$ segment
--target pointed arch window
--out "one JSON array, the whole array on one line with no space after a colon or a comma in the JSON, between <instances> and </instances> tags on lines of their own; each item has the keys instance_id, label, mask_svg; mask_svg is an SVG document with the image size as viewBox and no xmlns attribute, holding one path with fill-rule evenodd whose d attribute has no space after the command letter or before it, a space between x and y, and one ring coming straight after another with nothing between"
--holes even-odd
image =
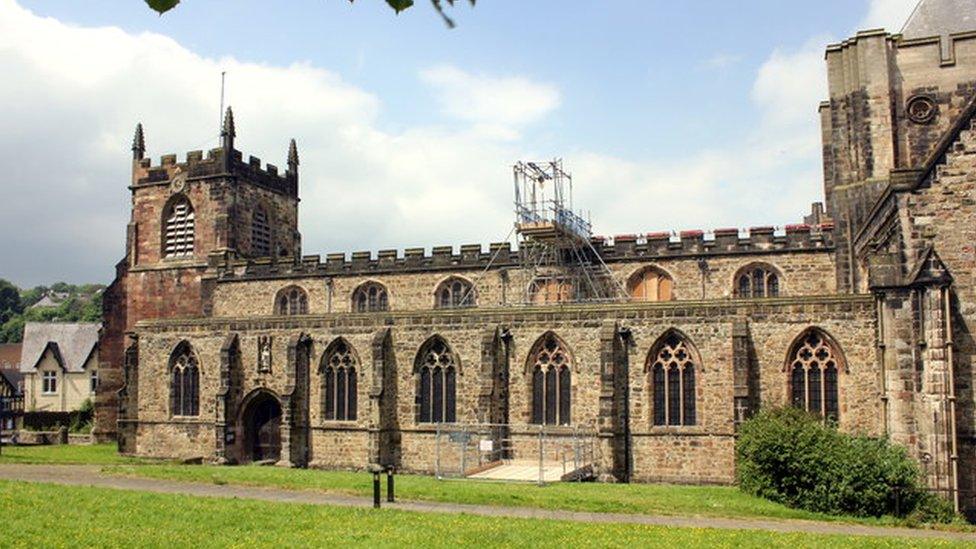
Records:
<instances>
[{"instance_id":1,"label":"pointed arch window","mask_svg":"<svg viewBox=\"0 0 976 549\"><path fill-rule=\"evenodd\" d=\"M532 390L531 423L542 425L569 425L571 421L572 360L569 351L559 338L551 333L546 333L536 344L530 358Z\"/></svg>"},{"instance_id":2,"label":"pointed arch window","mask_svg":"<svg viewBox=\"0 0 976 549\"><path fill-rule=\"evenodd\" d=\"M166 212L164 224L163 247L165 257L183 257L192 256L194 251L195 219L194 211L190 202L185 196L181 196L169 206Z\"/></svg>"},{"instance_id":3,"label":"pointed arch window","mask_svg":"<svg viewBox=\"0 0 976 549\"><path fill-rule=\"evenodd\" d=\"M792 405L832 421L839 421L839 402L838 373L844 362L840 352L821 330L810 329L798 338L791 349L788 366L790 388L789 392Z\"/></svg>"},{"instance_id":4,"label":"pointed arch window","mask_svg":"<svg viewBox=\"0 0 976 549\"><path fill-rule=\"evenodd\" d=\"M340 339L331 345L324 355L322 361L322 412L324 420L353 421L357 419L358 384L357 375L358 360L351 346L344 340Z\"/></svg>"},{"instance_id":5,"label":"pointed arch window","mask_svg":"<svg viewBox=\"0 0 976 549\"><path fill-rule=\"evenodd\" d=\"M171 416L195 417L199 415L199 368L196 356L188 342L182 342L173 352L170 362L170 402Z\"/></svg>"},{"instance_id":6,"label":"pointed arch window","mask_svg":"<svg viewBox=\"0 0 976 549\"><path fill-rule=\"evenodd\" d=\"M294 316L308 314L308 298L305 290L297 286L291 286L279 291L275 301L275 315Z\"/></svg>"},{"instance_id":7,"label":"pointed arch window","mask_svg":"<svg viewBox=\"0 0 976 549\"><path fill-rule=\"evenodd\" d=\"M471 307L475 306L475 294L473 286L469 281L458 277L451 277L440 284L435 292L437 308L454 308Z\"/></svg>"},{"instance_id":8,"label":"pointed arch window","mask_svg":"<svg viewBox=\"0 0 976 549\"><path fill-rule=\"evenodd\" d=\"M741 269L735 276L735 296L741 298L753 298L776 297L780 295L780 276L772 266L764 264L754 264Z\"/></svg>"},{"instance_id":9,"label":"pointed arch window","mask_svg":"<svg viewBox=\"0 0 976 549\"><path fill-rule=\"evenodd\" d=\"M673 282L670 276L658 269L653 267L646 267L629 278L627 290L630 296L633 300L640 301L670 301L672 297Z\"/></svg>"},{"instance_id":10,"label":"pointed arch window","mask_svg":"<svg viewBox=\"0 0 976 549\"><path fill-rule=\"evenodd\" d=\"M368 282L359 286L353 294L353 310L356 312L380 312L389 310L388 294L386 288L381 284L374 282Z\"/></svg>"},{"instance_id":11,"label":"pointed arch window","mask_svg":"<svg viewBox=\"0 0 976 549\"><path fill-rule=\"evenodd\" d=\"M416 365L417 383L417 422L422 423L456 423L456 380L458 367L454 353L442 338L436 337L427 342L418 354Z\"/></svg>"},{"instance_id":12,"label":"pointed arch window","mask_svg":"<svg viewBox=\"0 0 976 549\"><path fill-rule=\"evenodd\" d=\"M697 399L696 390L697 353L686 339L677 333L671 332L664 335L652 349L649 358L650 381L652 398L652 425L657 426L690 426L697 424L696 403Z\"/></svg>"},{"instance_id":13,"label":"pointed arch window","mask_svg":"<svg viewBox=\"0 0 976 549\"><path fill-rule=\"evenodd\" d=\"M267 257L272 255L272 248L271 227L268 214L264 208L259 206L254 211L252 216L251 231L251 245L252 255L259 257Z\"/></svg>"}]
</instances>

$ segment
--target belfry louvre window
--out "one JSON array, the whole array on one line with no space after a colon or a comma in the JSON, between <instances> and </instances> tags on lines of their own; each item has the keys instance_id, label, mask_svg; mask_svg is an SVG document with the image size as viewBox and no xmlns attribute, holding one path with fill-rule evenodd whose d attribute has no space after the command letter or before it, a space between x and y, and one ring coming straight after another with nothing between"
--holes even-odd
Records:
<instances>
[{"instance_id":1,"label":"belfry louvre window","mask_svg":"<svg viewBox=\"0 0 976 549\"><path fill-rule=\"evenodd\" d=\"M353 310L356 312L380 312L389 310L388 295L386 290L381 284L373 282L367 282L358 287L354 293L353 298Z\"/></svg>"},{"instance_id":2,"label":"belfry louvre window","mask_svg":"<svg viewBox=\"0 0 976 549\"><path fill-rule=\"evenodd\" d=\"M788 367L790 374L790 400L792 405L833 421L839 420L838 373L842 360L839 350L834 347L820 330L810 329L797 340L791 351Z\"/></svg>"},{"instance_id":3,"label":"belfry louvre window","mask_svg":"<svg viewBox=\"0 0 976 549\"><path fill-rule=\"evenodd\" d=\"M259 207L254 212L252 217L251 232L251 248L253 256L262 257L266 257L271 255L271 230L268 215L264 209Z\"/></svg>"},{"instance_id":4,"label":"belfry louvre window","mask_svg":"<svg viewBox=\"0 0 976 549\"><path fill-rule=\"evenodd\" d=\"M654 426L690 426L696 424L696 354L686 340L677 333L671 332L663 336L655 346L649 356L649 369L651 374L652 404L652 422Z\"/></svg>"},{"instance_id":5,"label":"belfry louvre window","mask_svg":"<svg viewBox=\"0 0 976 549\"><path fill-rule=\"evenodd\" d=\"M199 415L199 369L196 357L188 343L182 342L174 351L170 361L171 379L170 389L171 401L171 415L176 416L186 416L190 417Z\"/></svg>"},{"instance_id":6,"label":"belfry louvre window","mask_svg":"<svg viewBox=\"0 0 976 549\"><path fill-rule=\"evenodd\" d=\"M452 351L442 339L436 337L426 343L419 354L416 367L418 379L417 402L418 406L417 421L421 423L452 423L456 421L456 387L457 365Z\"/></svg>"},{"instance_id":7,"label":"belfry louvre window","mask_svg":"<svg viewBox=\"0 0 976 549\"><path fill-rule=\"evenodd\" d=\"M735 279L735 296L741 298L752 298L775 297L779 296L780 284L779 277L773 268L767 265L751 265L739 271Z\"/></svg>"},{"instance_id":8,"label":"belfry louvre window","mask_svg":"<svg viewBox=\"0 0 976 549\"><path fill-rule=\"evenodd\" d=\"M547 333L536 343L534 352L530 356L532 372L532 398L531 423L542 425L569 425L571 421L571 372L572 362L568 351L563 343L553 333Z\"/></svg>"},{"instance_id":9,"label":"belfry louvre window","mask_svg":"<svg viewBox=\"0 0 976 549\"><path fill-rule=\"evenodd\" d=\"M322 399L323 418L327 420L350 421L357 419L357 359L348 343L340 339L331 345L323 357L322 378Z\"/></svg>"},{"instance_id":10,"label":"belfry louvre window","mask_svg":"<svg viewBox=\"0 0 976 549\"><path fill-rule=\"evenodd\" d=\"M306 292L301 288L297 286L291 286L280 291L275 301L275 314L289 316L303 315L308 314L308 298Z\"/></svg>"},{"instance_id":11,"label":"belfry louvre window","mask_svg":"<svg viewBox=\"0 0 976 549\"><path fill-rule=\"evenodd\" d=\"M436 304L437 308L453 308L470 307L475 305L475 298L473 286L470 282L459 278L450 278L439 285L435 293L436 297Z\"/></svg>"},{"instance_id":12,"label":"belfry louvre window","mask_svg":"<svg viewBox=\"0 0 976 549\"><path fill-rule=\"evenodd\" d=\"M631 277L628 281L628 292L631 298L638 301L668 301L672 299L672 292L673 282L670 276L663 272L653 267L648 267L643 269Z\"/></svg>"},{"instance_id":13,"label":"belfry louvre window","mask_svg":"<svg viewBox=\"0 0 976 549\"><path fill-rule=\"evenodd\" d=\"M164 233L164 257L181 257L192 256L194 249L194 242L195 220L193 208L187 198L183 197L171 205L165 220Z\"/></svg>"}]
</instances>

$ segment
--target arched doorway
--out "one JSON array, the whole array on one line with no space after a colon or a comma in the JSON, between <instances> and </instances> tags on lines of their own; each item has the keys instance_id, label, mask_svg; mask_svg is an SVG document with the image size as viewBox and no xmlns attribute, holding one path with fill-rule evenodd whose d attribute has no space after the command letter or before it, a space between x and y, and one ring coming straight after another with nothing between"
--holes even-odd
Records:
<instances>
[{"instance_id":1,"label":"arched doorway","mask_svg":"<svg viewBox=\"0 0 976 549\"><path fill-rule=\"evenodd\" d=\"M245 461L252 461L279 460L281 455L281 436L280 432L281 420L281 407L277 398L269 392L261 391L251 398L244 411L243 417L245 440L244 455Z\"/></svg>"}]
</instances>

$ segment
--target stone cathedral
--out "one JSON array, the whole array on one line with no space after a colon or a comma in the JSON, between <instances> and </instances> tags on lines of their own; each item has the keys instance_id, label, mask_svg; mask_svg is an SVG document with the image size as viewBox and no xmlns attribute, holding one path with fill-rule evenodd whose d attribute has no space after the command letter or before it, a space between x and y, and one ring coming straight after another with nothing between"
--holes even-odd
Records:
<instances>
[{"instance_id":1,"label":"stone cathedral","mask_svg":"<svg viewBox=\"0 0 976 549\"><path fill-rule=\"evenodd\" d=\"M976 511L976 30L975 0L924 0L899 34L871 29L825 49L830 94L819 107L823 147L824 198L801 223L770 227L595 237L579 229L570 211L524 220L521 244L468 245L303 256L298 224L300 156L292 140L284 170L236 150L234 115L227 109L220 148L150 160L140 124L132 148L131 213L124 256L104 299L105 323L99 348L102 380L96 400L97 437L117 440L121 452L143 456L198 457L221 463L273 461L285 466L361 469L375 463L426 473L462 446L439 445L440 434L462 426L496 426L497 459L516 458L545 432L550 441L590 432L592 477L621 482L733 483L737 425L761 407L799 406L849 431L892 438L918 460L930 486L969 513ZM541 183L559 164L518 164ZM568 229L563 239L545 241L552 227Z\"/></svg>"}]
</instances>

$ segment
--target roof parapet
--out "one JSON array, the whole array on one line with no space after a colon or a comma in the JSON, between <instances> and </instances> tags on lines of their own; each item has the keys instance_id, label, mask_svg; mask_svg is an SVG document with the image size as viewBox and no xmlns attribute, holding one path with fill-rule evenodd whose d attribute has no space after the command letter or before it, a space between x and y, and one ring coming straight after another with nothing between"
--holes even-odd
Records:
<instances>
[{"instance_id":1,"label":"roof parapet","mask_svg":"<svg viewBox=\"0 0 976 549\"><path fill-rule=\"evenodd\" d=\"M666 232L620 235L611 240L605 237L594 237L590 242L605 262L648 261L694 257L765 253L783 253L803 251L828 251L833 249L833 224L812 225L797 224L787 226L782 231L770 226L752 228L746 231L732 228L724 228L711 231L687 230L676 234ZM324 263L319 256L305 256L298 262L284 258L272 269L271 263L252 260L232 260L236 268L223 269L221 278L226 280L258 278L370 274L374 273L458 270L482 270L492 265L502 269L519 265L519 252L508 241L489 244L487 251L482 244L465 244L456 249L452 246L436 246L428 250L418 247L404 249L402 253L392 249L381 250L374 255L368 251L358 251L348 255L340 252L326 254Z\"/></svg>"}]
</instances>

